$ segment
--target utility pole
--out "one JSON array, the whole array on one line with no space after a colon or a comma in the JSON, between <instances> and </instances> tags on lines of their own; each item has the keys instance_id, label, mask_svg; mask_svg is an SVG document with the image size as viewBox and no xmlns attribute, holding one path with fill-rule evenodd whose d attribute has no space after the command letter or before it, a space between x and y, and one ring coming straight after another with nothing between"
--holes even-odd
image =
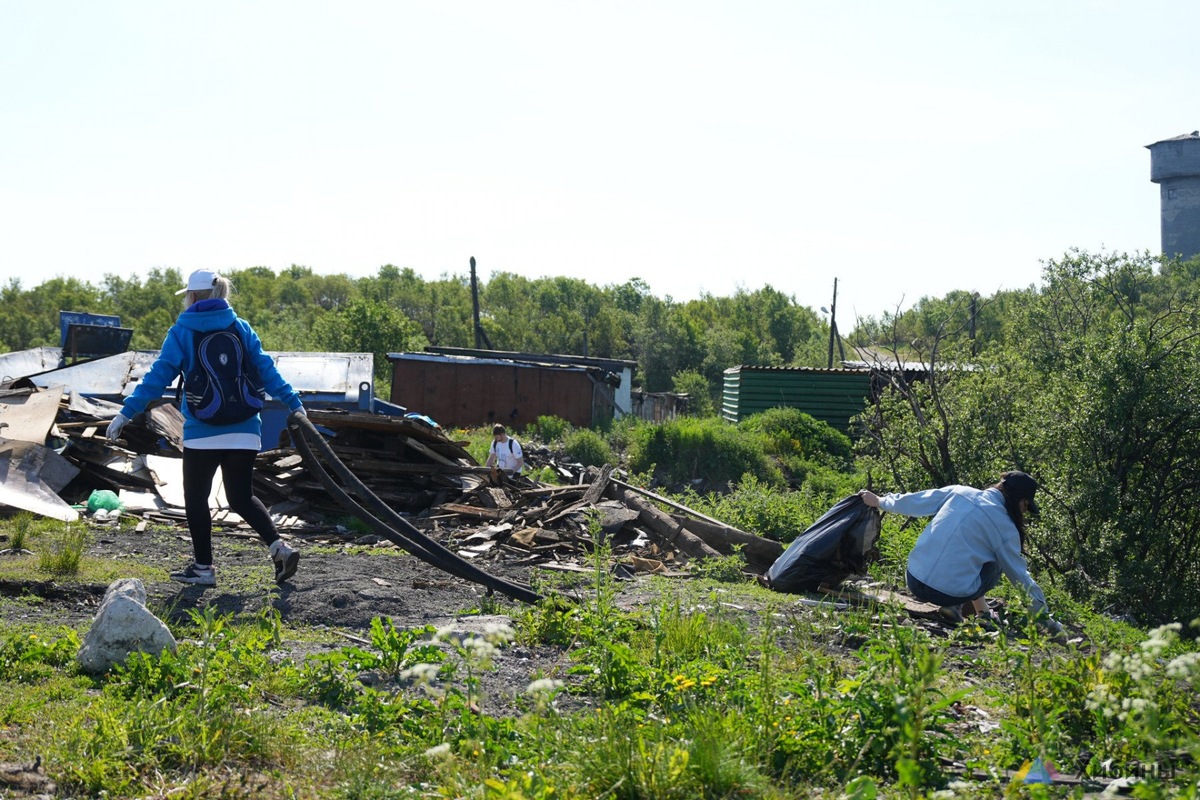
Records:
<instances>
[{"instance_id":1,"label":"utility pole","mask_svg":"<svg viewBox=\"0 0 1200 800\"><path fill-rule=\"evenodd\" d=\"M476 271L476 261L473 255L470 259L470 278L473 309L473 322L475 345L475 349L483 349L486 344L486 349L493 349L481 324Z\"/></svg>"},{"instance_id":2,"label":"utility pole","mask_svg":"<svg viewBox=\"0 0 1200 800\"><path fill-rule=\"evenodd\" d=\"M971 353L972 357L977 356L976 329L976 325L977 307L979 296L978 292L973 292L970 297L969 312L969 337L971 345Z\"/></svg>"},{"instance_id":3,"label":"utility pole","mask_svg":"<svg viewBox=\"0 0 1200 800\"><path fill-rule=\"evenodd\" d=\"M836 317L837 284L838 280L835 276L833 288L833 296L830 311L830 336L828 350L828 360L827 367L831 369L833 365L833 355L835 339L836 339L840 356L843 361L845 360L844 351L840 339L837 333Z\"/></svg>"}]
</instances>

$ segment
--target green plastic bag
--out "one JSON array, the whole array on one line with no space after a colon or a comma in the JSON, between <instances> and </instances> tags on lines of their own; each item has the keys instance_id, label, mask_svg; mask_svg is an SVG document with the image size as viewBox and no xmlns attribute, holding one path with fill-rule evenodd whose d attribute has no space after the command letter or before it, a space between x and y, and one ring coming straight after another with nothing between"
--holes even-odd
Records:
<instances>
[{"instance_id":1,"label":"green plastic bag","mask_svg":"<svg viewBox=\"0 0 1200 800\"><path fill-rule=\"evenodd\" d=\"M108 511L116 510L119 511L123 509L123 505L120 500L117 494L110 490L94 490L89 497L87 503L87 508L89 513L93 513L98 510L102 509Z\"/></svg>"}]
</instances>

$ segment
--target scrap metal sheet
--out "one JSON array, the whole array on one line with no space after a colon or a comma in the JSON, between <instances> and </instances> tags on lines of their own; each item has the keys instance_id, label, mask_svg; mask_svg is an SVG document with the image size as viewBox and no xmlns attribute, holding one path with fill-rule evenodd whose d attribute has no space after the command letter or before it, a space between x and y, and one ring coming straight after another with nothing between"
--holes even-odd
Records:
<instances>
[{"instance_id":1,"label":"scrap metal sheet","mask_svg":"<svg viewBox=\"0 0 1200 800\"><path fill-rule=\"evenodd\" d=\"M57 415L63 394L63 387L57 386L46 390L27 393L10 393L0 399L0 435L7 439L44 444Z\"/></svg>"},{"instance_id":2,"label":"scrap metal sheet","mask_svg":"<svg viewBox=\"0 0 1200 800\"><path fill-rule=\"evenodd\" d=\"M68 522L77 521L79 513L56 494L78 473L78 469L52 450L39 444L0 438L0 504Z\"/></svg>"}]
</instances>

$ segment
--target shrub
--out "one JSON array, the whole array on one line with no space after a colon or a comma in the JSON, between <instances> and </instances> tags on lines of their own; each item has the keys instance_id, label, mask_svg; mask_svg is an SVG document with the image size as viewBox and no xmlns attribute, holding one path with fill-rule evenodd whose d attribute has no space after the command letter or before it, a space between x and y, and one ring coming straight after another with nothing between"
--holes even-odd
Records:
<instances>
[{"instance_id":1,"label":"shrub","mask_svg":"<svg viewBox=\"0 0 1200 800\"><path fill-rule=\"evenodd\" d=\"M565 439L572 427L569 422L559 417L550 415L537 416L536 421L526 429L527 436L535 436L544 443L548 444Z\"/></svg>"},{"instance_id":2,"label":"shrub","mask_svg":"<svg viewBox=\"0 0 1200 800\"><path fill-rule=\"evenodd\" d=\"M693 370L687 370L677 373L673 378L673 391L682 394L687 394L689 398L689 415L699 417L711 416L715 410L709 382L701 373Z\"/></svg>"},{"instance_id":3,"label":"shrub","mask_svg":"<svg viewBox=\"0 0 1200 800\"><path fill-rule=\"evenodd\" d=\"M597 433L588 429L578 429L570 432L567 436L564 445L566 454L586 466L601 466L614 463L614 454L607 442Z\"/></svg>"},{"instance_id":4,"label":"shrub","mask_svg":"<svg viewBox=\"0 0 1200 800\"><path fill-rule=\"evenodd\" d=\"M615 451L622 453L628 450L637 430L651 424L634 415L627 415L617 420L613 421L610 425L606 435L609 442Z\"/></svg>"},{"instance_id":5,"label":"shrub","mask_svg":"<svg viewBox=\"0 0 1200 800\"><path fill-rule=\"evenodd\" d=\"M740 429L760 435L763 439L767 452L778 457L781 462L792 474L801 479L816 466L845 471L851 468L853 455L850 438L827 424L798 409L779 407L748 417L739 424Z\"/></svg>"},{"instance_id":6,"label":"shrub","mask_svg":"<svg viewBox=\"0 0 1200 800\"><path fill-rule=\"evenodd\" d=\"M656 425L648 425L635 429L628 456L630 469L641 472L657 465L657 477L668 483L686 483L698 477L718 486L750 474L773 485L782 485L783 476L766 456L757 436L749 434L716 418L683 418Z\"/></svg>"}]
</instances>

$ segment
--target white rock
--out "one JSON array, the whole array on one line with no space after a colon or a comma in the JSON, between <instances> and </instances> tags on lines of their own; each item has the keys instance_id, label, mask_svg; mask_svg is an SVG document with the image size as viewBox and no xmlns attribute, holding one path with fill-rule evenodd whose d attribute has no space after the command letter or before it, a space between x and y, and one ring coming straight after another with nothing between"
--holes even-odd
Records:
<instances>
[{"instance_id":1,"label":"white rock","mask_svg":"<svg viewBox=\"0 0 1200 800\"><path fill-rule=\"evenodd\" d=\"M176 640L165 624L145 607L146 595L144 586L139 579L120 579L109 586L91 627L85 635L77 657L81 669L92 674L102 674L117 664L123 663L130 653L139 651L157 655L164 650L176 651Z\"/></svg>"}]
</instances>

